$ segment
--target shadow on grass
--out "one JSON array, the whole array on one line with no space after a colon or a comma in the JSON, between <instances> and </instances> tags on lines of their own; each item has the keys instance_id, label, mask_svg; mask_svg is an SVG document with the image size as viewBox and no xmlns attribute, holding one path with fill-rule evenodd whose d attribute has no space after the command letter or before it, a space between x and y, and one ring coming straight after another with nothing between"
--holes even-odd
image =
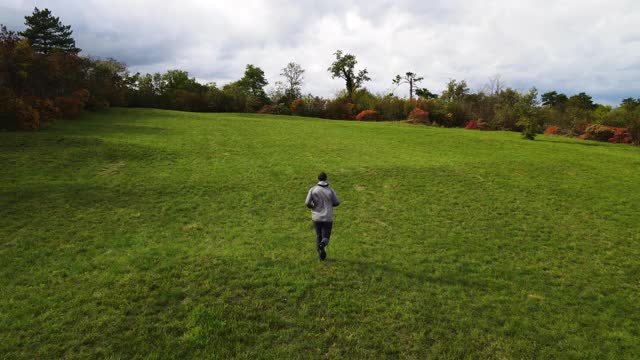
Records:
<instances>
[{"instance_id":1,"label":"shadow on grass","mask_svg":"<svg viewBox=\"0 0 640 360\"><path fill-rule=\"evenodd\" d=\"M156 135L165 134L170 130L166 128L155 126L148 126L132 124L116 123L105 123L96 121L91 124L91 127L95 130L97 135L103 136L122 135L122 134L139 136L137 135Z\"/></svg>"},{"instance_id":2,"label":"shadow on grass","mask_svg":"<svg viewBox=\"0 0 640 360\"><path fill-rule=\"evenodd\" d=\"M36 164L44 160L48 163L55 163L62 168L71 162L75 167L79 164L98 164L111 161L147 161L155 159L175 159L177 154L162 148L156 148L139 144L111 142L103 138L53 134L41 134L44 136L27 137L21 136L4 138L0 143L0 150L7 159L29 156L29 164Z\"/></svg>"},{"instance_id":3,"label":"shadow on grass","mask_svg":"<svg viewBox=\"0 0 640 360\"><path fill-rule=\"evenodd\" d=\"M580 141L560 141L560 139L539 138L540 137L535 140L540 142L557 144L570 145L579 145L593 147L608 147L612 145L612 144L605 142L588 141L584 140ZM571 139L570 137L565 139Z\"/></svg>"}]
</instances>

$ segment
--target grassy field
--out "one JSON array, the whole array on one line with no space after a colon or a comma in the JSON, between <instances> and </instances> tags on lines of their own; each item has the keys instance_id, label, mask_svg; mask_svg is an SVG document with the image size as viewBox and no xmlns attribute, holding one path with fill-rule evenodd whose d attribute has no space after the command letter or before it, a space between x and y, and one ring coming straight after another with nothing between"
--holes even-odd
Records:
<instances>
[{"instance_id":1,"label":"grassy field","mask_svg":"<svg viewBox=\"0 0 640 360\"><path fill-rule=\"evenodd\" d=\"M521 140L517 133L446 129L386 123L363 123L255 115L178 113L166 111L117 109L71 121L62 121L38 133L0 133L1 190L0 197L0 357L10 359L59 358L359 358L636 358L640 352L640 148L544 136L535 141ZM318 262L306 196L320 170L325 170L340 199L327 261Z\"/></svg>"}]
</instances>

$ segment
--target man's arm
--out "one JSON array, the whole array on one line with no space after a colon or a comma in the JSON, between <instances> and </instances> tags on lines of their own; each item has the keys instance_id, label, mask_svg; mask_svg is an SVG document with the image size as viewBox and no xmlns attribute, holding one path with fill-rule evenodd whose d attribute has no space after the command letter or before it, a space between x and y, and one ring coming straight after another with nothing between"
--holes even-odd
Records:
<instances>
[{"instance_id":1,"label":"man's arm","mask_svg":"<svg viewBox=\"0 0 640 360\"><path fill-rule=\"evenodd\" d=\"M305 204L308 208L312 209L314 207L312 195L312 189L310 189L307 196L306 201L305 199Z\"/></svg>"},{"instance_id":2,"label":"man's arm","mask_svg":"<svg viewBox=\"0 0 640 360\"><path fill-rule=\"evenodd\" d=\"M340 203L340 202L335 192L332 188L331 195L332 193L332 203L334 207L338 206Z\"/></svg>"}]
</instances>

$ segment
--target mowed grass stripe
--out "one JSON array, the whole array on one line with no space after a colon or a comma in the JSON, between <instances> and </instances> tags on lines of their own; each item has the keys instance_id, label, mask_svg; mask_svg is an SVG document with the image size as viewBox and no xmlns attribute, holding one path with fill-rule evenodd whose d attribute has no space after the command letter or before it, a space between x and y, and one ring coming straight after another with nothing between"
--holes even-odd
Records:
<instances>
[{"instance_id":1,"label":"mowed grass stripe","mask_svg":"<svg viewBox=\"0 0 640 360\"><path fill-rule=\"evenodd\" d=\"M186 357L251 358L465 358L632 358L640 352L640 226L640 148L544 136L525 142L515 133L432 128L393 123L362 123L244 114L200 114L138 109L114 109L73 121L63 121L38 133L0 133L0 163L3 169L3 186L0 190L0 354L8 358ZM326 171L341 200L327 262L317 262L310 216L302 201L320 169Z\"/></svg>"}]
</instances>

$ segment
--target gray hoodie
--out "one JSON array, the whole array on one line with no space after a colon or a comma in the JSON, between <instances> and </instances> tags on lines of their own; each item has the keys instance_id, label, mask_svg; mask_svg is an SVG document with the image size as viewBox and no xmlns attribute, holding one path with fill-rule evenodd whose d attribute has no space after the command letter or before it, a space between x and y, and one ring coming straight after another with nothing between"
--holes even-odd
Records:
<instances>
[{"instance_id":1,"label":"gray hoodie","mask_svg":"<svg viewBox=\"0 0 640 360\"><path fill-rule=\"evenodd\" d=\"M329 185L327 181L320 181L317 185L311 188L308 193L305 203L306 206L312 209L312 220L319 222L333 222L333 207L334 207L339 205L339 201L333 189Z\"/></svg>"}]
</instances>

